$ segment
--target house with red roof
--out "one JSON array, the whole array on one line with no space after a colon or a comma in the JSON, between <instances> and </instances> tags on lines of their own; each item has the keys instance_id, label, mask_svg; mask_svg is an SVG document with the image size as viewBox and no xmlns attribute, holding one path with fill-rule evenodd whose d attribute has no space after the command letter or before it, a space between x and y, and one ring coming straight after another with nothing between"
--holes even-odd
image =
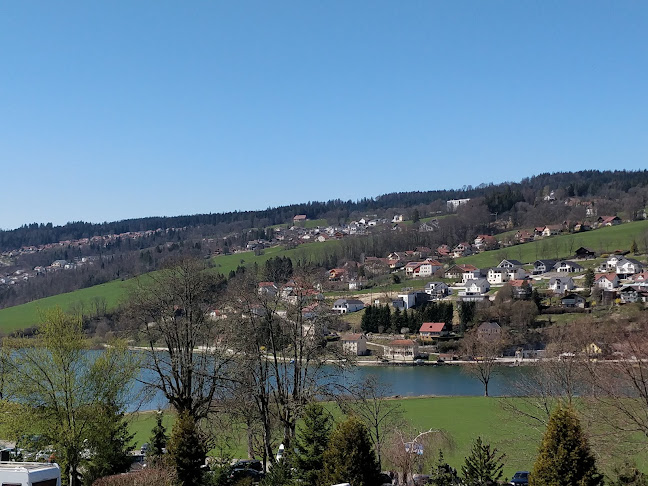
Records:
<instances>
[{"instance_id":1,"label":"house with red roof","mask_svg":"<svg viewBox=\"0 0 648 486\"><path fill-rule=\"evenodd\" d=\"M428 323L423 323L419 331L421 338L432 338L446 336L449 334L448 327L445 322L426 322Z\"/></svg>"},{"instance_id":2,"label":"house with red roof","mask_svg":"<svg viewBox=\"0 0 648 486\"><path fill-rule=\"evenodd\" d=\"M595 286L604 290L613 290L619 287L619 279L617 273L601 273L595 275Z\"/></svg>"},{"instance_id":3,"label":"house with red roof","mask_svg":"<svg viewBox=\"0 0 648 486\"><path fill-rule=\"evenodd\" d=\"M384 356L393 360L406 361L413 361L418 355L418 345L416 341L408 339L397 339L389 342L384 348Z\"/></svg>"}]
</instances>

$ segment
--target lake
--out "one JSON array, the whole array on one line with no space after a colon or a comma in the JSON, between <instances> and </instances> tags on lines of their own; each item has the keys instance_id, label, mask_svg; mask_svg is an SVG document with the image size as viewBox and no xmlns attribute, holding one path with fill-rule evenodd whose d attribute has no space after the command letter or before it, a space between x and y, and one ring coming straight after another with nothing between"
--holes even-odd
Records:
<instances>
[{"instance_id":1,"label":"lake","mask_svg":"<svg viewBox=\"0 0 648 486\"><path fill-rule=\"evenodd\" d=\"M442 366L358 366L346 371L339 379L339 383L347 385L356 382L362 382L368 375L373 375L383 384L388 386L391 390L390 394L405 397L411 397L432 395L441 396L482 396L484 392L483 384L476 378L462 371L462 367L458 365L444 365ZM497 368L497 372L493 375L489 384L489 395L496 396L517 395L516 389L512 384L524 374L530 372L526 366L514 367L502 366ZM162 395L158 394L141 405L140 410L152 410L166 407L166 401ZM137 405L133 404L128 411L137 410Z\"/></svg>"}]
</instances>

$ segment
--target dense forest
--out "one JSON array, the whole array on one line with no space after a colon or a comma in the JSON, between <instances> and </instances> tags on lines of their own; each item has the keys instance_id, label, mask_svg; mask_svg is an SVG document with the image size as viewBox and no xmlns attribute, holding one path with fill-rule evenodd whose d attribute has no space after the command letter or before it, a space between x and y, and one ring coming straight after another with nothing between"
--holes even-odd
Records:
<instances>
[{"instance_id":1,"label":"dense forest","mask_svg":"<svg viewBox=\"0 0 648 486\"><path fill-rule=\"evenodd\" d=\"M397 209L401 210L439 202L438 207L445 210L445 201L450 199L477 198L484 197L489 212L499 214L507 212L520 202L532 204L549 191L560 191L564 197L594 197L613 198L621 193L628 193L633 188L648 187L648 171L591 171L544 173L515 183L481 184L475 187L465 186L460 189L390 193L373 198L363 198L356 201L335 199L325 202L310 202L253 211L214 213L169 217L150 217L103 223L71 222L61 226L39 223L27 224L17 229L0 231L0 251L101 235L160 229L208 226L210 234L224 234L249 228L261 228L290 221L297 214L306 214L309 219L326 219L330 222L345 222L353 212L370 213Z\"/></svg>"}]
</instances>

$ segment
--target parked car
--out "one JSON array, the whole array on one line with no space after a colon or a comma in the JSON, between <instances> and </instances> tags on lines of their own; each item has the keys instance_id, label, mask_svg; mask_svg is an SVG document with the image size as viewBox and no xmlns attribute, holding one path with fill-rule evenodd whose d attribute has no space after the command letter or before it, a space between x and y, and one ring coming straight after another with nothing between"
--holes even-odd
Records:
<instances>
[{"instance_id":1,"label":"parked car","mask_svg":"<svg viewBox=\"0 0 648 486\"><path fill-rule=\"evenodd\" d=\"M529 484L529 471L519 471L514 474L514 475L509 483L509 484L514 486L527 485Z\"/></svg>"},{"instance_id":2,"label":"parked car","mask_svg":"<svg viewBox=\"0 0 648 486\"><path fill-rule=\"evenodd\" d=\"M259 460L240 460L232 465L232 469L243 469L247 468L256 470L262 473L264 470L262 462Z\"/></svg>"},{"instance_id":3,"label":"parked car","mask_svg":"<svg viewBox=\"0 0 648 486\"><path fill-rule=\"evenodd\" d=\"M240 480L246 478L250 478L253 483L257 483L261 481L264 477L264 473L255 469L249 468L238 468L231 471L229 478L235 483Z\"/></svg>"}]
</instances>

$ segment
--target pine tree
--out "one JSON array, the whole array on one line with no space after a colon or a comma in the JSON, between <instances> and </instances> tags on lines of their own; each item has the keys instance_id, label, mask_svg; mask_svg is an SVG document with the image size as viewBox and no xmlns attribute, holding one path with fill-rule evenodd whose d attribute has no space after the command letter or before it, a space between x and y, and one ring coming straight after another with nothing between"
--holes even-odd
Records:
<instances>
[{"instance_id":1,"label":"pine tree","mask_svg":"<svg viewBox=\"0 0 648 486\"><path fill-rule=\"evenodd\" d=\"M488 486L495 485L502 478L503 472L503 454L499 454L496 448L491 448L490 444L483 443L481 437L478 437L473 444L470 455L466 457L464 466L462 466L462 475L467 486Z\"/></svg>"},{"instance_id":2,"label":"pine tree","mask_svg":"<svg viewBox=\"0 0 648 486\"><path fill-rule=\"evenodd\" d=\"M163 456L167 443L166 430L162 422L163 417L162 413L159 409L156 416L156 426L152 429L152 433L149 442L149 447L148 456L152 458L159 458Z\"/></svg>"},{"instance_id":3,"label":"pine tree","mask_svg":"<svg viewBox=\"0 0 648 486\"><path fill-rule=\"evenodd\" d=\"M134 435L129 432L129 427L124 414L115 404L109 404L100 407L97 411L97 420L88 444L93 453L92 458L85 466L83 477L84 484L89 485L93 483L95 479L105 476L127 472L134 460L130 453L132 440Z\"/></svg>"},{"instance_id":4,"label":"pine tree","mask_svg":"<svg viewBox=\"0 0 648 486\"><path fill-rule=\"evenodd\" d=\"M332 424L331 416L327 412L321 404L313 403L306 408L303 418L303 424L299 429L296 436L296 449L294 459L294 464L298 472L298 477L307 484L315 486L320 483L324 466L323 461L324 454L328 445Z\"/></svg>"},{"instance_id":5,"label":"pine tree","mask_svg":"<svg viewBox=\"0 0 648 486\"><path fill-rule=\"evenodd\" d=\"M169 455L176 469L181 486L197 486L201 484L203 473L201 467L205 463L206 453L207 452L204 439L201 434L195 421L187 412L182 412L178 417L176 422L173 428L171 438L169 439L168 448Z\"/></svg>"},{"instance_id":6,"label":"pine tree","mask_svg":"<svg viewBox=\"0 0 648 486\"><path fill-rule=\"evenodd\" d=\"M633 254L637 255L638 253L638 246L636 240L633 239L630 250Z\"/></svg>"},{"instance_id":7,"label":"pine tree","mask_svg":"<svg viewBox=\"0 0 648 486\"><path fill-rule=\"evenodd\" d=\"M451 486L459 484L459 480L456 469L452 468L445 460L441 448L439 451L439 457L434 465L430 475L430 483L435 486Z\"/></svg>"},{"instance_id":8,"label":"pine tree","mask_svg":"<svg viewBox=\"0 0 648 486\"><path fill-rule=\"evenodd\" d=\"M560 408L553 412L549 420L542 442L539 453L530 476L530 486L598 486L603 484L603 478L597 471L594 457L591 452L586 438L581 428L579 419L570 408Z\"/></svg>"},{"instance_id":9,"label":"pine tree","mask_svg":"<svg viewBox=\"0 0 648 486\"><path fill-rule=\"evenodd\" d=\"M589 268L586 272L585 274L584 281L584 287L586 290L591 289L591 288L594 284L595 275L593 269Z\"/></svg>"},{"instance_id":10,"label":"pine tree","mask_svg":"<svg viewBox=\"0 0 648 486\"><path fill-rule=\"evenodd\" d=\"M353 486L373 486L378 483L379 470L376 458L367 428L356 417L350 417L335 428L330 438L328 447L324 454L324 477L328 484L335 484L347 482Z\"/></svg>"}]
</instances>

